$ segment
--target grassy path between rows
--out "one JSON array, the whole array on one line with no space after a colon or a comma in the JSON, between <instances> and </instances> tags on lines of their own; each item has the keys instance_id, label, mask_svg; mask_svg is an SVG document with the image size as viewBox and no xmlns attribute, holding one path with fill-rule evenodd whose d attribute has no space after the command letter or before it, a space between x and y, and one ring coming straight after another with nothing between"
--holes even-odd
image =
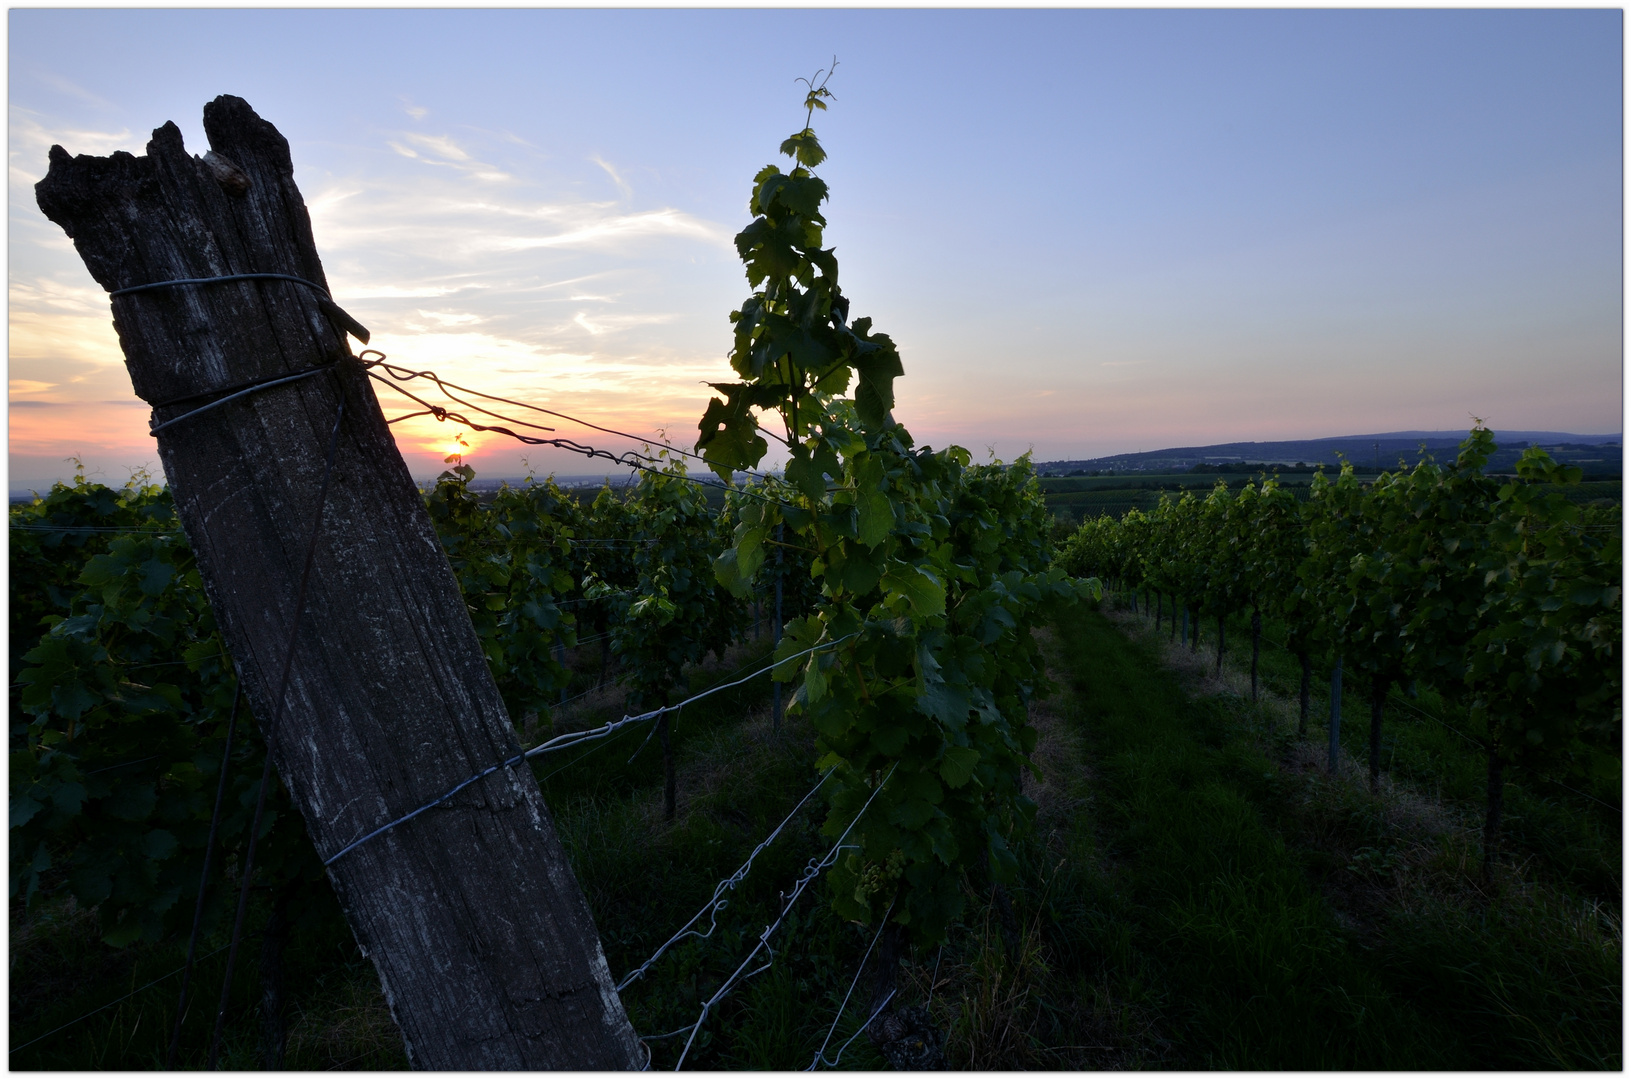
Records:
<instances>
[{"instance_id":1,"label":"grassy path between rows","mask_svg":"<svg viewBox=\"0 0 1631 1080\"><path fill-rule=\"evenodd\" d=\"M1326 777L1319 723L1297 740L1292 669L1267 655L1264 703L1252 706L1241 693L1244 650L1233 638L1222 681L1200 675L1212 659L1169 644L1139 615L1078 608L1041 636L1056 690L1032 705L1041 780L1025 782L1038 807L1035 831L1014 841L1022 879L1001 893L988 881L965 881L966 909L946 946L902 959L897 1004L925 1009L943 1035L950 1069L1337 1069L1620 1068L1621 1040L1618 824L1542 791L1514 793L1514 847L1492 887L1479 882L1477 759L1437 726L1390 721L1386 759L1394 769L1380 796L1370 796L1357 769ZM615 978L635 968L699 909L814 783L812 736L798 716L771 726L768 683L759 680L686 709L674 727L680 812L663 820L661 748L635 728L538 766L545 797L595 917ZM876 973L869 969L842 1010L873 932L834 916L824 883L814 884L775 937L776 962L727 997L700 1030L687 1069L802 1069L832 1033L828 1057L859 1032ZM760 855L708 937L682 941L622 996L637 1031L652 1037L685 1028L745 956L807 864L832 844L819 830L825 803L818 795ZM407 1063L374 976L331 903L296 926L287 959L290 1005L289 1069L399 1069ZM178 966L179 945L112 951L95 940L94 918L65 909L24 920L13 905L11 1039L31 1039ZM161 1064L177 990L165 981L12 1057L23 1068L151 1068ZM227 1065L253 1067L258 1023L255 948L250 948L229 1015ZM687 676L692 693L760 665L770 646L761 640ZM575 702L564 728L587 728L622 713L622 692L610 688ZM196 1068L208 1036L207 1008L189 1020L182 1061ZM863 1034L844 1052L841 1068L882 1069L885 1063ZM673 1067L684 1039L652 1040L654 1067ZM220 957L201 965L199 986L213 1001Z\"/></svg>"},{"instance_id":2,"label":"grassy path between rows","mask_svg":"<svg viewBox=\"0 0 1631 1080\"><path fill-rule=\"evenodd\" d=\"M1170 665L1179 655L1140 618L1082 610L1063 616L1047 645L1061 689L1038 720L1057 747L1042 799L1045 823L1029 853L1034 877L1020 907L1038 912L1036 948L1044 973L1034 976L1024 1040L1065 1067L1137 1066L1248 1069L1620 1068L1620 927L1597 903L1512 870L1484 889L1477 880L1476 834L1462 810L1398 783L1371 797L1355 776L1325 777L1309 744L1295 740L1295 712L1270 699L1260 706Z\"/></svg>"}]
</instances>

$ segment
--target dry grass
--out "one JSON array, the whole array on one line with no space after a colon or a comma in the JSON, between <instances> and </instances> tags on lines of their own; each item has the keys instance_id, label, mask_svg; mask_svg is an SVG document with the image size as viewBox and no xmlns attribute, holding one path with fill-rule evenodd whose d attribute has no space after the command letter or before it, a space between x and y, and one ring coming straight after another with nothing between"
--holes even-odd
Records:
<instances>
[{"instance_id":1,"label":"dry grass","mask_svg":"<svg viewBox=\"0 0 1631 1080\"><path fill-rule=\"evenodd\" d=\"M1042 776L1024 778L1024 793L1037 804L1036 833L1052 869L1041 886L1041 896L1014 901L1016 920L1006 935L992 890L966 889L970 917L966 929L941 950L917 957L901 970L904 999L926 1002L934 1023L947 1033L944 1049L948 1068L976 1070L1103 1070L1159 1066L1164 1059L1164 1042L1144 1012L1117 999L1107 982L1089 983L1059 970L1046 942L1043 919L1049 893L1067 863L1079 868L1085 859L1099 869L1096 848L1079 842L1079 830L1090 826L1094 774L1083 736L1061 711L1057 699L1031 701L1028 719L1039 735L1032 757ZM1047 653L1055 646L1051 629L1033 632Z\"/></svg>"},{"instance_id":2,"label":"dry grass","mask_svg":"<svg viewBox=\"0 0 1631 1080\"><path fill-rule=\"evenodd\" d=\"M1043 942L1040 914L1021 927L1017 950L1011 953L1001 940L993 906L987 903L974 940L962 959L946 963L939 981L941 992L932 1011L948 1032L946 1056L951 1067L980 1071L1043 1070L1097 1071L1160 1066L1165 1044L1142 1011L1117 1001L1106 984L1090 986L1083 992L1070 991L1057 975ZM1044 1013L1055 1032L1068 1032L1069 1042L1057 1045L1045 1037ZM920 990L926 986L926 969L912 971L912 978Z\"/></svg>"},{"instance_id":3,"label":"dry grass","mask_svg":"<svg viewBox=\"0 0 1631 1080\"><path fill-rule=\"evenodd\" d=\"M925 1001L935 1024L947 1033L944 1049L948 1068L982 1071L1049 1070L1106 1070L1161 1066L1169 1049L1146 1012L1118 1000L1106 982L1082 986L1061 978L1045 944L1040 909L1019 927L1014 950L1004 943L998 910L991 896L968 892L968 899L978 918L967 937L904 967L901 974L906 999ZM1047 1038L1050 1031L1067 1033L1069 1042L1057 1043Z\"/></svg>"},{"instance_id":4,"label":"dry grass","mask_svg":"<svg viewBox=\"0 0 1631 1080\"><path fill-rule=\"evenodd\" d=\"M1448 923L1499 921L1526 927L1527 932L1570 947L1619 957L1622 945L1620 922L1598 903L1584 902L1535 875L1529 861L1495 861L1490 881L1482 877L1481 808L1446 801L1440 793L1382 772L1376 794L1369 790L1368 764L1344 753L1335 776L1329 774L1323 710L1311 710L1308 740L1296 740L1298 701L1270 691L1260 682L1254 720L1263 744L1289 784L1295 805L1293 841L1299 846L1324 853L1341 871L1327 876L1321 889L1338 922L1372 949L1384 945L1390 924L1402 918ZM1172 641L1165 623L1156 642L1162 665L1175 673L1189 696L1234 698L1244 709L1250 697L1249 643L1233 640L1225 652L1222 674L1215 674L1215 627L1205 626L1200 650ZM1107 604L1102 613L1129 638L1147 641L1157 638L1153 617Z\"/></svg>"},{"instance_id":5,"label":"dry grass","mask_svg":"<svg viewBox=\"0 0 1631 1080\"><path fill-rule=\"evenodd\" d=\"M367 1070L398 1069L408 1067L401 1036L390 1012L371 964L348 971L344 979L306 1002L290 1020L285 1058L287 1068L305 1070Z\"/></svg>"},{"instance_id":6,"label":"dry grass","mask_svg":"<svg viewBox=\"0 0 1631 1080\"><path fill-rule=\"evenodd\" d=\"M1215 626L1203 627L1203 639L1198 650L1171 638L1167 621L1156 631L1154 618L1125 608L1113 608L1107 605L1100 612L1131 639L1155 642L1161 665L1179 676L1181 684L1190 697L1222 697L1250 701L1249 639L1233 639L1226 646L1222 671L1217 672ZM1267 690L1260 678L1257 705L1264 718L1281 730L1295 730L1298 717L1298 702Z\"/></svg>"},{"instance_id":7,"label":"dry grass","mask_svg":"<svg viewBox=\"0 0 1631 1080\"><path fill-rule=\"evenodd\" d=\"M1052 837L1078 817L1090 805L1092 775L1082 736L1061 717L1053 699L1031 701L1029 708L1029 721L1039 734L1031 758L1042 773L1041 780L1022 773L1023 792L1038 805L1036 826L1040 834ZM1052 643L1051 635L1046 631L1038 631L1034 634L1045 649Z\"/></svg>"},{"instance_id":8,"label":"dry grass","mask_svg":"<svg viewBox=\"0 0 1631 1080\"><path fill-rule=\"evenodd\" d=\"M81 908L73 896L68 894L61 902L41 904L31 913L19 898L11 903L9 932L10 956L10 968L15 978L19 957L26 955L30 947L44 937L64 933L91 938L97 938L99 926L97 910L93 908Z\"/></svg>"},{"instance_id":9,"label":"dry grass","mask_svg":"<svg viewBox=\"0 0 1631 1080\"><path fill-rule=\"evenodd\" d=\"M1037 1018L1035 1002L1051 971L1040 945L1039 926L1033 919L1019 935L1017 957L1009 954L993 924L993 905L987 904L970 954L949 964L949 986L942 1000L951 1021L946 1049L949 1061L973 1070L1009 1069L1040 1066L1035 1054Z\"/></svg>"}]
</instances>

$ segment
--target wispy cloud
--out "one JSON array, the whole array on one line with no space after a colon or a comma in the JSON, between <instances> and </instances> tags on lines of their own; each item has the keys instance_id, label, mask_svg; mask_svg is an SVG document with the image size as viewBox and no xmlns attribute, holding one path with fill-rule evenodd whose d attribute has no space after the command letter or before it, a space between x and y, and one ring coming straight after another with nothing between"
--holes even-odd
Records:
<instances>
[{"instance_id":1,"label":"wispy cloud","mask_svg":"<svg viewBox=\"0 0 1631 1080\"><path fill-rule=\"evenodd\" d=\"M468 163L472 160L469 154L448 136L434 136L410 132L402 137L432 156L456 163ZM420 156L410 150L404 150L392 142L393 147L411 157Z\"/></svg>"},{"instance_id":2,"label":"wispy cloud","mask_svg":"<svg viewBox=\"0 0 1631 1080\"><path fill-rule=\"evenodd\" d=\"M449 167L474 178L487 181L504 181L512 178L509 174L490 164L477 160L449 136L436 136L413 132L406 132L401 135L402 141L388 140L387 145L400 155L431 165Z\"/></svg>"},{"instance_id":3,"label":"wispy cloud","mask_svg":"<svg viewBox=\"0 0 1631 1080\"><path fill-rule=\"evenodd\" d=\"M615 241L653 237L675 237L701 240L722 245L729 242L731 233L713 224L672 208L646 212L608 216L576 228L547 236L515 237L502 241L500 246L509 250L526 250L549 247L593 246Z\"/></svg>"},{"instance_id":4,"label":"wispy cloud","mask_svg":"<svg viewBox=\"0 0 1631 1080\"><path fill-rule=\"evenodd\" d=\"M12 186L25 185L29 188L44 176L49 148L54 144L61 145L71 154L107 155L117 150L138 150L144 143L124 127L116 132L79 127L47 127L39 112L13 104L9 110L9 124L8 171Z\"/></svg>"},{"instance_id":5,"label":"wispy cloud","mask_svg":"<svg viewBox=\"0 0 1631 1080\"><path fill-rule=\"evenodd\" d=\"M13 310L35 311L48 310L66 312L78 315L96 315L105 317L109 310L108 293L94 285L67 284L48 278L14 278L8 289L9 302Z\"/></svg>"},{"instance_id":6,"label":"wispy cloud","mask_svg":"<svg viewBox=\"0 0 1631 1080\"><path fill-rule=\"evenodd\" d=\"M606 172L611 178L624 199L632 198L632 190L615 168L598 155L594 155L589 159Z\"/></svg>"},{"instance_id":7,"label":"wispy cloud","mask_svg":"<svg viewBox=\"0 0 1631 1080\"><path fill-rule=\"evenodd\" d=\"M20 309L14 306L9 317L9 357L12 375L33 377L26 369L27 365L38 362L50 365L68 362L99 367L110 366L123 367L123 354L105 308L99 315L77 315L60 312Z\"/></svg>"},{"instance_id":8,"label":"wispy cloud","mask_svg":"<svg viewBox=\"0 0 1631 1080\"><path fill-rule=\"evenodd\" d=\"M473 325L485 321L483 317L469 312L457 312L429 311L422 309L418 309L416 314L430 322L443 327Z\"/></svg>"},{"instance_id":9,"label":"wispy cloud","mask_svg":"<svg viewBox=\"0 0 1631 1080\"><path fill-rule=\"evenodd\" d=\"M555 248L638 256L641 245L651 241L699 242L716 253L730 252L734 230L674 208L619 212L612 204L563 198L529 198L518 192L513 197L473 199L464 183L445 184L426 178L410 184L395 179L369 182L349 181L317 190L307 201L322 250L397 250L414 262L433 261L449 266L489 259L492 255ZM404 269L401 259L393 259L393 270ZM485 271L491 276L498 268L488 264Z\"/></svg>"},{"instance_id":10,"label":"wispy cloud","mask_svg":"<svg viewBox=\"0 0 1631 1080\"><path fill-rule=\"evenodd\" d=\"M424 299L445 297L469 290L477 290L491 288L485 283L471 282L448 286L428 284L405 286L380 283L355 283L349 281L343 291L347 300L370 299Z\"/></svg>"},{"instance_id":11,"label":"wispy cloud","mask_svg":"<svg viewBox=\"0 0 1631 1080\"><path fill-rule=\"evenodd\" d=\"M30 77L64 94L75 98L98 109L113 109L112 103L77 83L62 76L42 66L31 66Z\"/></svg>"},{"instance_id":12,"label":"wispy cloud","mask_svg":"<svg viewBox=\"0 0 1631 1080\"><path fill-rule=\"evenodd\" d=\"M621 315L609 315L599 314L591 316L588 312L577 312L572 321L594 336L641 326L659 325L671 323L677 320L678 316L674 314L653 312Z\"/></svg>"},{"instance_id":13,"label":"wispy cloud","mask_svg":"<svg viewBox=\"0 0 1631 1080\"><path fill-rule=\"evenodd\" d=\"M672 206L641 204L616 164L597 158L561 163L501 132L409 130L391 132L306 184L305 197L330 285L341 303L375 333L371 344L405 367L434 370L452 381L636 433L691 432L709 394L705 384L727 375L728 306L737 296L732 229ZM14 274L10 289L11 399L21 406L13 425L13 453L45 453L83 408L127 456L150 448L143 412L130 390L104 292L86 279L58 229L41 222L39 237L56 247L50 269ZM417 417L392 427L418 475L437 468L453 429L431 417ZM30 154L29 186L49 144L68 136L14 109L13 159ZM89 132L77 148L102 152L129 146L124 132ZM380 401L391 418L423 408L382 385ZM521 452L498 437L466 434L485 453ZM599 447L608 437L561 421L562 433ZM14 168L13 205L32 200ZM36 239L14 222L13 248ZM123 392L134 407L118 410L103 405ZM404 98L403 109L418 122L420 106ZM603 175L617 185L617 198L608 200Z\"/></svg>"}]
</instances>

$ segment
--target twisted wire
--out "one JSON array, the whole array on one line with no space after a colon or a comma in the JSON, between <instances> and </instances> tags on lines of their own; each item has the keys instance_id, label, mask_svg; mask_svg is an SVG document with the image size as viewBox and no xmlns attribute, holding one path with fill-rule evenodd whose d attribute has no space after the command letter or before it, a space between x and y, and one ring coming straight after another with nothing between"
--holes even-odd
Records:
<instances>
[{"instance_id":1,"label":"twisted wire","mask_svg":"<svg viewBox=\"0 0 1631 1080\"><path fill-rule=\"evenodd\" d=\"M603 741L597 741L595 746L568 761L550 772L539 778L540 787L559 773L572 769L589 756L603 748L613 744L620 735L615 735Z\"/></svg>"},{"instance_id":2,"label":"twisted wire","mask_svg":"<svg viewBox=\"0 0 1631 1080\"><path fill-rule=\"evenodd\" d=\"M686 705L747 682L793 659L835 646L855 636L856 632L790 655L736 681L716 686L677 703L634 715L628 715L597 728L563 734L487 767L410 812L377 828L345 846L324 861L324 867L331 865L346 854L370 840L407 822L443 803L476 782L502 769L512 767L539 755L607 737L632 724L658 719L666 713L677 711Z\"/></svg>"},{"instance_id":3,"label":"twisted wire","mask_svg":"<svg viewBox=\"0 0 1631 1080\"><path fill-rule=\"evenodd\" d=\"M697 1032L714 1006L740 982L768 969L774 961L774 952L769 945L769 940L810 882L822 871L834 864L841 852L851 849L855 845L846 845L845 841L892 777L896 767L892 765L889 771L828 853L819 859L812 859L790 893L783 894L783 906L776 920L763 931L753 949L716 993L704 1003L675 1067L678 1072L693 1043ZM745 970L762 949L769 952L770 959L749 973Z\"/></svg>"},{"instance_id":4,"label":"twisted wire","mask_svg":"<svg viewBox=\"0 0 1631 1080\"><path fill-rule=\"evenodd\" d=\"M386 362L385 355L377 350L364 350L376 354L380 359L365 362L371 367L382 367L396 382L404 382L417 378L426 378L436 383L439 389L451 399L493 416L502 416L456 397L449 389L552 416L601 432L646 443L654 440L592 423L570 415L530 403L489 394L445 380L431 370L416 371ZM665 442L665 446L672 452L707 463L707 459L702 455L673 446ZM744 469L740 470L759 479L765 479L763 474ZM520 424L512 418L501 417Z\"/></svg>"},{"instance_id":5,"label":"twisted wire","mask_svg":"<svg viewBox=\"0 0 1631 1080\"><path fill-rule=\"evenodd\" d=\"M424 411L395 418L387 423L392 423L422 415L434 415L440 422L452 417L463 423L470 422L457 414L451 414L444 408L425 401L391 381L376 374L372 369L379 366L394 368L381 360L362 360L371 377L385 385L390 386L397 392L426 407ZM414 375L429 375L447 397L465 407L495 418L536 430L555 431L554 427L535 424L506 416L475 403L466 401L453 394L442 381L431 372L421 372ZM377 350L364 350L364 354L373 353L383 357ZM503 430L499 429L481 429L486 430Z\"/></svg>"},{"instance_id":6,"label":"twisted wire","mask_svg":"<svg viewBox=\"0 0 1631 1080\"><path fill-rule=\"evenodd\" d=\"M614 742L616 737L612 737L565 763L539 778L538 783L542 785L555 776L574 767L596 751ZM557 708L562 709L602 688L601 684L597 684L560 703ZM726 680L733 679L748 668L751 664L743 664L722 679ZM648 732L648 743L651 736Z\"/></svg>"},{"instance_id":7,"label":"twisted wire","mask_svg":"<svg viewBox=\"0 0 1631 1080\"><path fill-rule=\"evenodd\" d=\"M775 840L815 793L823 786L832 773L830 767L793 809L759 845L755 847L747 859L733 874L719 882L709 902L705 905L646 961L622 980L615 989L620 993L635 980L642 977L669 948L684 938L693 936L704 939L709 938L717 927L717 915L728 906L727 893L733 891L747 876L757 856ZM710 926L706 932L690 929L705 915L709 916Z\"/></svg>"},{"instance_id":8,"label":"twisted wire","mask_svg":"<svg viewBox=\"0 0 1631 1080\"><path fill-rule=\"evenodd\" d=\"M849 1043L838 1050L834 1060L830 1062L825 1061L825 1050L847 1008L848 1002L865 969L866 963L886 926L896 902L893 898L888 910L880 921L878 929L862 958L860 965L821 1046L810 1064L804 1071L814 1071L818 1064L825 1064L835 1069ZM889 1001L887 996L878 1008L878 1012ZM864 1030L872 1022L870 1020L859 1029ZM890 997L894 991L892 987Z\"/></svg>"},{"instance_id":9,"label":"twisted wire","mask_svg":"<svg viewBox=\"0 0 1631 1080\"><path fill-rule=\"evenodd\" d=\"M837 1051L833 1060L830 1065L836 1068L844 1053L855 1040L870 1027L872 1023L888 1005L897 992L898 988L892 988L889 992L866 1020ZM804 1071L813 1071L813 1067Z\"/></svg>"},{"instance_id":10,"label":"twisted wire","mask_svg":"<svg viewBox=\"0 0 1631 1080\"><path fill-rule=\"evenodd\" d=\"M632 450L617 454L563 437L545 438L523 434L505 426L478 424L463 414L428 401L401 387L401 382L420 377L429 378L451 399L483 413L519 426L548 431L555 429L532 424L465 402L448 392L449 385L462 392L565 418L603 432L648 443L648 439L592 424L537 406L487 394L446 382L433 372L415 372L387 363L383 353L370 349L358 355L369 376L422 406L422 410L393 418L386 423L392 424L425 415L433 416L440 422L451 421L474 430L505 435L526 445L550 446L589 458L606 460L614 465L724 491L733 491L748 498L792 509L797 508L755 491L675 473L654 467L662 459ZM708 463L706 457L665 444L668 451ZM762 480L766 476L747 470L739 470ZM385 370L392 378L387 379L376 372L375 367ZM375 358L365 359L371 353Z\"/></svg>"}]
</instances>

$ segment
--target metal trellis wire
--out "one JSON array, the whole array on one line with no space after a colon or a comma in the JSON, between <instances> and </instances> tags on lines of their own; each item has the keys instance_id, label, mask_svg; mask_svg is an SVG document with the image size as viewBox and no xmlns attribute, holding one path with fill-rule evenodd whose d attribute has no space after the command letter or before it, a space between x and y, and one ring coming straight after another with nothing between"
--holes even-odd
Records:
<instances>
[{"instance_id":1,"label":"metal trellis wire","mask_svg":"<svg viewBox=\"0 0 1631 1080\"><path fill-rule=\"evenodd\" d=\"M635 715L628 715L597 728L563 734L485 768L410 812L375 829L345 846L323 861L327 867L366 842L411 820L443 803L476 782L502 769L512 767L539 755L603 738L633 724L657 719L667 713L677 711L687 705L749 681L788 661L837 645L855 636L856 632L785 657L735 682L721 684L679 702Z\"/></svg>"},{"instance_id":2,"label":"metal trellis wire","mask_svg":"<svg viewBox=\"0 0 1631 1080\"><path fill-rule=\"evenodd\" d=\"M727 892L733 892L751 870L755 858L778 837L786 826L825 783L832 773L830 768L766 838L757 845L744 863L732 874L718 883L710 900L644 963L625 977L615 988L620 993L635 980L641 978L669 948L686 937L709 938L717 927L717 915L728 906ZM710 926L706 932L691 929L704 915L709 916Z\"/></svg>"},{"instance_id":3,"label":"metal trellis wire","mask_svg":"<svg viewBox=\"0 0 1631 1080\"><path fill-rule=\"evenodd\" d=\"M715 993L704 1003L675 1067L676 1072L682 1066L700 1028L715 1005L721 1000L740 982L769 968L774 959L774 952L770 949L769 940L808 885L822 871L835 863L840 853L853 847L844 842L892 777L896 767L892 765L889 771L826 855L810 861L790 892L783 895L783 905L775 921L767 926L748 955ZM770 952L770 960L751 971L746 970L761 950Z\"/></svg>"},{"instance_id":4,"label":"metal trellis wire","mask_svg":"<svg viewBox=\"0 0 1631 1080\"><path fill-rule=\"evenodd\" d=\"M814 1071L818 1064L825 1064L835 1069L849 1043L848 1041L838 1050L834 1060L830 1062L825 1061L825 1050L844 1015L847 1009L848 1002L865 969L868 960L886 926L896 901L892 900L884 916L880 921L878 929L863 956L855 975L823 1042L810 1064L802 1071ZM894 994L893 988L890 994L878 1007L879 1012ZM871 1024L871 1019L858 1030L863 1031Z\"/></svg>"}]
</instances>

